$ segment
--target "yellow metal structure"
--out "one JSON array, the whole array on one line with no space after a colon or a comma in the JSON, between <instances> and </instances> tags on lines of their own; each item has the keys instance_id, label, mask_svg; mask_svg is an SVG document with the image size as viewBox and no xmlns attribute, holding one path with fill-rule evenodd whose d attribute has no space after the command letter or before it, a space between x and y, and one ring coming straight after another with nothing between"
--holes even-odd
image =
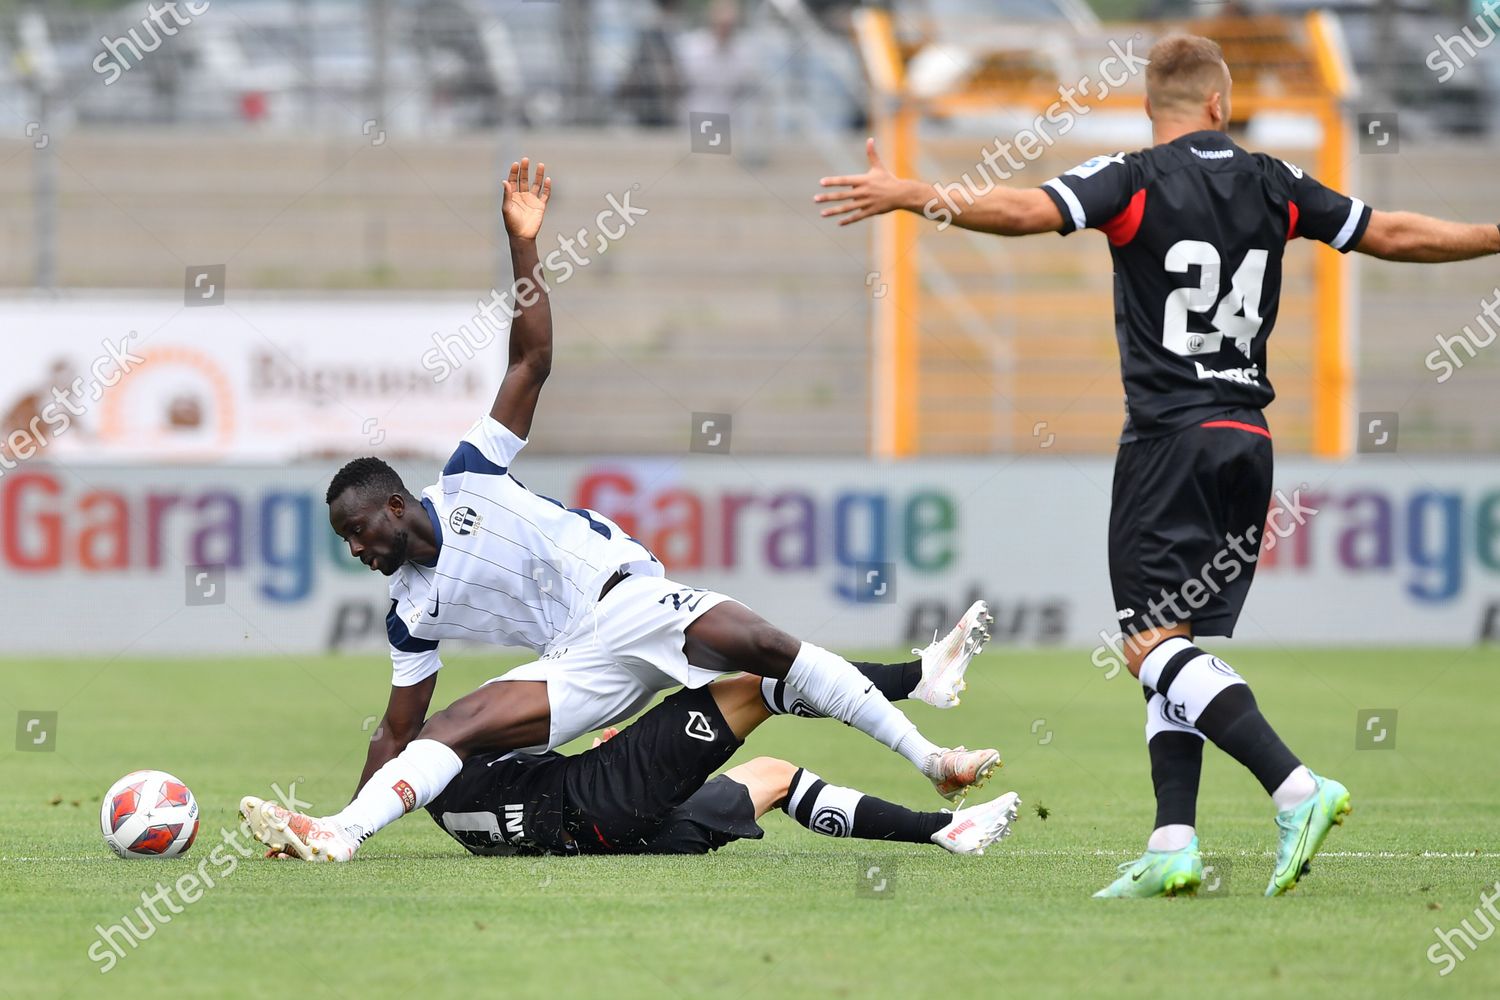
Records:
<instances>
[{"instance_id":1,"label":"yellow metal structure","mask_svg":"<svg viewBox=\"0 0 1500 1000\"><path fill-rule=\"evenodd\" d=\"M872 452L882 456L1017 450L1030 445L1079 452L1108 450L1121 418L1117 381L1100 377L1112 343L1111 300L1105 287L1084 285L1076 254L1032 245L1025 254L1005 250L992 280L955 254L983 255L957 230L932 238L933 225L905 212L874 220L874 267L886 293L875 298L873 319ZM1324 185L1346 190L1347 139L1343 103L1352 83L1335 28L1325 15L1314 14L1299 22L1269 16L1176 24L1109 25L1101 38L1073 38L1077 65L1098 64L1128 38L1142 56L1154 38L1176 29L1206 35L1220 42L1235 78L1232 130L1264 114L1315 122L1318 136L1304 161ZM936 96L917 97L910 84L912 59L929 43L929 33L899 31L887 12L863 7L855 15L855 30L871 86L873 131L887 166L900 176L921 176L920 163L941 160L939 139L924 140L923 122L950 123L977 116L1040 116L1059 105L1060 73L1027 47L968 55L973 61L961 85ZM1278 392L1278 439L1292 448L1328 457L1347 453L1351 443L1350 274L1346 257L1322 248L1300 273L1289 263L1273 365ZM1011 184L1035 185L1100 150L1060 141ZM1085 98L1089 111L1143 115L1143 79L1139 76L1103 95ZM949 260L944 295L922 270L924 253ZM1069 359L1068 367L1048 368L1047 355ZM978 151L969 147L956 162L975 163ZM946 333L961 318L968 333ZM1030 329L1015 317L1033 317Z\"/></svg>"}]
</instances>

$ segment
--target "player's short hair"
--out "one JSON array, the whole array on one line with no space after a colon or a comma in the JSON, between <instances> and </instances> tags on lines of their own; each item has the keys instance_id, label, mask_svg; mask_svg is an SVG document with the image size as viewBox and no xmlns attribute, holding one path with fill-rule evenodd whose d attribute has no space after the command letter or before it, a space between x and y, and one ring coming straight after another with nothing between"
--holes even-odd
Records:
<instances>
[{"instance_id":1,"label":"player's short hair","mask_svg":"<svg viewBox=\"0 0 1500 1000\"><path fill-rule=\"evenodd\" d=\"M1147 95L1154 111L1190 110L1199 107L1214 92L1224 92L1227 81L1227 70L1221 47L1210 38L1180 34L1163 37L1154 44L1148 54L1149 63L1146 70Z\"/></svg>"},{"instance_id":2,"label":"player's short hair","mask_svg":"<svg viewBox=\"0 0 1500 1000\"><path fill-rule=\"evenodd\" d=\"M330 505L346 492L352 489L361 497L372 495L388 497L394 494L410 495L399 475L383 460L373 457L363 457L352 460L341 468L331 480L325 498L325 503Z\"/></svg>"}]
</instances>

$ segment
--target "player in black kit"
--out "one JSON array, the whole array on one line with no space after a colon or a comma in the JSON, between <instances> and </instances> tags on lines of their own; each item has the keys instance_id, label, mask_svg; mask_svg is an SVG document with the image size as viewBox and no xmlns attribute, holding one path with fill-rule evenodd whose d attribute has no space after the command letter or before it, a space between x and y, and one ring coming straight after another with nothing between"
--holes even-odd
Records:
<instances>
[{"instance_id":1,"label":"player in black kit","mask_svg":"<svg viewBox=\"0 0 1500 1000\"><path fill-rule=\"evenodd\" d=\"M841 225L898 209L950 220L959 227L1006 236L1098 229L1107 236L1114 265L1116 325L1128 414L1116 463L1109 531L1110 575L1128 668L1142 683L1147 700L1147 738L1157 802L1156 826L1142 858L1122 866L1120 878L1096 895L1143 897L1195 891L1203 876L1194 822L1204 738L1250 769L1274 800L1281 843L1266 895L1278 895L1296 886L1326 835L1349 811L1348 789L1305 768L1266 721L1246 683L1230 666L1194 645L1196 637L1231 634L1251 584L1271 497L1272 441L1261 410L1275 397L1267 373L1266 342L1277 318L1284 246L1296 236L1390 260L1428 262L1465 260L1500 252L1500 227L1449 222L1411 213L1373 211L1361 201L1329 190L1292 164L1238 147L1224 132L1230 117L1231 76L1218 45L1207 38L1180 35L1160 39L1148 54L1146 111L1152 122L1154 146L1135 152L1095 157L1037 188L959 192L966 206L950 212L957 187L896 178L882 166L870 139L866 174L822 179L824 216L842 216Z\"/></svg>"},{"instance_id":2,"label":"player in black kit","mask_svg":"<svg viewBox=\"0 0 1500 1000\"><path fill-rule=\"evenodd\" d=\"M777 806L802 825L826 836L936 844L953 853L976 854L1008 834L1020 801L1014 793L954 812L918 812L824 781L815 774L778 758L758 757L709 779L734 754L750 731L775 714L810 714L804 704L785 705L785 684L745 675L672 694L618 734L612 728L582 754L484 753L468 757L459 775L427 807L434 821L474 854L704 854L737 839L762 837L757 819ZM919 664L858 664L859 669L890 699L910 698L921 677Z\"/></svg>"}]
</instances>

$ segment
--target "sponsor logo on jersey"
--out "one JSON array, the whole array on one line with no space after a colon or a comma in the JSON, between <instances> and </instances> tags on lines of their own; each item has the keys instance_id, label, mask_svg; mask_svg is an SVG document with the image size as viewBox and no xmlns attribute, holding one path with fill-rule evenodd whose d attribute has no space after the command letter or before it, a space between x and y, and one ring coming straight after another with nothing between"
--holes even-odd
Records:
<instances>
[{"instance_id":1,"label":"sponsor logo on jersey","mask_svg":"<svg viewBox=\"0 0 1500 1000\"><path fill-rule=\"evenodd\" d=\"M1126 608L1117 610L1117 619L1122 621L1131 618L1136 614L1135 609L1131 608Z\"/></svg>"},{"instance_id":2,"label":"sponsor logo on jersey","mask_svg":"<svg viewBox=\"0 0 1500 1000\"><path fill-rule=\"evenodd\" d=\"M417 796L412 786L404 780L398 780L391 788L400 798L403 805L403 811L410 813L416 806Z\"/></svg>"},{"instance_id":3,"label":"sponsor logo on jersey","mask_svg":"<svg viewBox=\"0 0 1500 1000\"><path fill-rule=\"evenodd\" d=\"M505 826L505 836L508 841L515 842L523 836L524 824L524 803L509 803L504 806Z\"/></svg>"},{"instance_id":4,"label":"sponsor logo on jersey","mask_svg":"<svg viewBox=\"0 0 1500 1000\"><path fill-rule=\"evenodd\" d=\"M448 525L454 534L462 536L471 534L480 526L482 519L475 509L467 506L456 508L450 512L448 519Z\"/></svg>"},{"instance_id":5,"label":"sponsor logo on jersey","mask_svg":"<svg viewBox=\"0 0 1500 1000\"><path fill-rule=\"evenodd\" d=\"M688 720L684 731L690 737L705 742L713 742L716 738L716 734L705 715L700 711L693 710L689 712Z\"/></svg>"},{"instance_id":6,"label":"sponsor logo on jersey","mask_svg":"<svg viewBox=\"0 0 1500 1000\"><path fill-rule=\"evenodd\" d=\"M815 831L833 837L846 837L850 835L851 823L850 818L845 811L837 807L826 806L816 811L810 821L810 828Z\"/></svg>"},{"instance_id":7,"label":"sponsor logo on jersey","mask_svg":"<svg viewBox=\"0 0 1500 1000\"><path fill-rule=\"evenodd\" d=\"M1248 367L1218 370L1208 369L1200 362L1194 361L1198 379L1219 379L1249 385L1259 385L1260 372L1258 365L1252 365Z\"/></svg>"},{"instance_id":8,"label":"sponsor logo on jersey","mask_svg":"<svg viewBox=\"0 0 1500 1000\"><path fill-rule=\"evenodd\" d=\"M1111 164L1124 164L1124 153L1117 153L1108 155L1098 155L1065 172L1065 176L1074 176L1084 180L1090 177Z\"/></svg>"},{"instance_id":9,"label":"sponsor logo on jersey","mask_svg":"<svg viewBox=\"0 0 1500 1000\"><path fill-rule=\"evenodd\" d=\"M674 610L679 611L685 609L690 613L695 612L700 604L708 594L708 591L702 588L686 588L664 596L657 603L664 605L670 600Z\"/></svg>"}]
</instances>

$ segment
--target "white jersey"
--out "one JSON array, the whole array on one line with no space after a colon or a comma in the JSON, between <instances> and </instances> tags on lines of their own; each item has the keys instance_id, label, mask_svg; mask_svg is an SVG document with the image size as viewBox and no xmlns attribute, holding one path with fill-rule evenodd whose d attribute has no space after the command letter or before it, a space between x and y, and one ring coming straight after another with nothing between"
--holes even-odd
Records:
<instances>
[{"instance_id":1,"label":"white jersey","mask_svg":"<svg viewBox=\"0 0 1500 1000\"><path fill-rule=\"evenodd\" d=\"M391 605L387 620L395 686L410 686L432 675L442 666L436 649L442 639L467 639L528 648L544 654L587 613L612 575L623 569L635 575L663 576L662 566L647 549L610 520L594 511L567 508L557 501L529 491L509 474L508 467L526 442L492 417L485 416L469 430L443 469L438 483L423 490L421 504L432 521L440 549L434 565L405 562L390 580Z\"/></svg>"}]
</instances>

